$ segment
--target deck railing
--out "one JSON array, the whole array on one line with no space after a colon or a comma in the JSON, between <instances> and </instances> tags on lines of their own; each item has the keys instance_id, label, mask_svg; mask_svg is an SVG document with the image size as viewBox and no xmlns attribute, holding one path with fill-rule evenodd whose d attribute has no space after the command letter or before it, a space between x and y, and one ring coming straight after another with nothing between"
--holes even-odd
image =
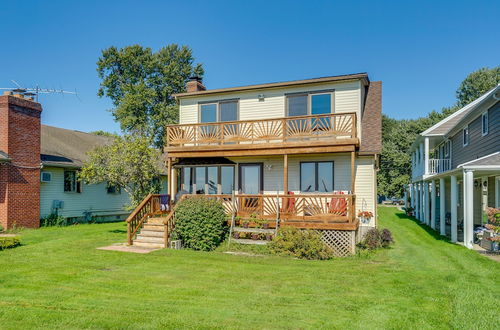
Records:
<instances>
[{"instance_id":1,"label":"deck railing","mask_svg":"<svg viewBox=\"0 0 500 330\"><path fill-rule=\"evenodd\" d=\"M177 147L211 145L222 145L294 142L304 140L314 140L344 138L356 138L356 113L341 113L333 114L287 117L285 118L241 121L172 125L167 126L167 147Z\"/></svg>"},{"instance_id":2,"label":"deck railing","mask_svg":"<svg viewBox=\"0 0 500 330\"><path fill-rule=\"evenodd\" d=\"M447 171L451 169L451 160L449 159L429 159L429 164L428 169L429 173L427 174L436 174L441 173Z\"/></svg>"},{"instance_id":3,"label":"deck railing","mask_svg":"<svg viewBox=\"0 0 500 330\"><path fill-rule=\"evenodd\" d=\"M248 195L243 195L239 194L234 196L228 195L184 195L190 197L196 197L215 198L221 201L227 214L232 214L244 218L249 218L252 216L272 222L279 218L282 224L305 223L329 224L336 223L353 223L355 218L355 212L354 207L355 195L347 194L280 194L274 195L270 194Z\"/></svg>"}]
</instances>

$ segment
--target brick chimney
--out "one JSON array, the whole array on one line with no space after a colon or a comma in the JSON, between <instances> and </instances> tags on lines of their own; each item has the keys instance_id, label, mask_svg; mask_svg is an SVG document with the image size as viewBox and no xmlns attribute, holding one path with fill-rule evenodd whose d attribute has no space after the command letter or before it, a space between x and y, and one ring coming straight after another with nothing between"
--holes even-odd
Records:
<instances>
[{"instance_id":1,"label":"brick chimney","mask_svg":"<svg viewBox=\"0 0 500 330\"><path fill-rule=\"evenodd\" d=\"M188 82L186 86L187 92L191 92L204 91L206 90L206 88L202 83L202 78L198 76L192 76L194 77L190 77Z\"/></svg>"},{"instance_id":2,"label":"brick chimney","mask_svg":"<svg viewBox=\"0 0 500 330\"><path fill-rule=\"evenodd\" d=\"M40 104L26 98L21 94L10 95L13 94L7 91L6 95L0 96L0 157L0 194L0 224L5 228L10 228L14 225L25 227L38 227L40 218L40 138L41 126L40 119L42 108Z\"/></svg>"}]
</instances>

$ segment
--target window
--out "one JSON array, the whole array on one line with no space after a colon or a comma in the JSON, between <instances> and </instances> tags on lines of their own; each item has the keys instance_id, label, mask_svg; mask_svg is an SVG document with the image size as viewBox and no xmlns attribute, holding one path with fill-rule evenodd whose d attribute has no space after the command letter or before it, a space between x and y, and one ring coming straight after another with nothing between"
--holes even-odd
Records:
<instances>
[{"instance_id":1,"label":"window","mask_svg":"<svg viewBox=\"0 0 500 330\"><path fill-rule=\"evenodd\" d=\"M316 115L333 113L333 91L328 91L326 92L319 92L299 94L293 94L287 96L287 116L291 117L295 116Z\"/></svg>"},{"instance_id":2,"label":"window","mask_svg":"<svg viewBox=\"0 0 500 330\"><path fill-rule=\"evenodd\" d=\"M182 167L180 173L179 188L189 193L193 193L194 190L196 194L232 194L234 187L234 166L195 166L193 167Z\"/></svg>"},{"instance_id":3,"label":"window","mask_svg":"<svg viewBox=\"0 0 500 330\"><path fill-rule=\"evenodd\" d=\"M448 159L449 157L450 159L451 145L451 141L446 141L444 145L444 158Z\"/></svg>"},{"instance_id":4,"label":"window","mask_svg":"<svg viewBox=\"0 0 500 330\"><path fill-rule=\"evenodd\" d=\"M484 136L488 134L489 130L489 123L488 112L486 112L482 114L482 136Z\"/></svg>"},{"instance_id":5,"label":"window","mask_svg":"<svg viewBox=\"0 0 500 330\"><path fill-rule=\"evenodd\" d=\"M334 167L333 162L329 161L323 161L319 162L301 162L300 167L300 188L302 192L332 192L334 184L334 173L333 169Z\"/></svg>"},{"instance_id":6,"label":"window","mask_svg":"<svg viewBox=\"0 0 500 330\"><path fill-rule=\"evenodd\" d=\"M238 120L238 100L229 100L227 101L223 101L211 103L201 104L200 107L200 123L208 123L221 122L234 121Z\"/></svg>"},{"instance_id":7,"label":"window","mask_svg":"<svg viewBox=\"0 0 500 330\"><path fill-rule=\"evenodd\" d=\"M77 179L77 172L75 171L64 171L64 192L72 192L81 193L81 181Z\"/></svg>"},{"instance_id":8,"label":"window","mask_svg":"<svg viewBox=\"0 0 500 330\"><path fill-rule=\"evenodd\" d=\"M121 194L121 187L116 185L110 184L108 181L106 189L108 194Z\"/></svg>"},{"instance_id":9,"label":"window","mask_svg":"<svg viewBox=\"0 0 500 330\"><path fill-rule=\"evenodd\" d=\"M468 124L463 130L463 146L467 146L469 143L469 129Z\"/></svg>"}]
</instances>

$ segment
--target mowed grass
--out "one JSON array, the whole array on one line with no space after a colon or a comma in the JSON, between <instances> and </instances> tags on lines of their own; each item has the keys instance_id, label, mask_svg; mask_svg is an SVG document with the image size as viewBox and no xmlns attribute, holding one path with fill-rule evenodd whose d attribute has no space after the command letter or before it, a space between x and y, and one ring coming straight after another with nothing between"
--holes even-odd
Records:
<instances>
[{"instance_id":1,"label":"mowed grass","mask_svg":"<svg viewBox=\"0 0 500 330\"><path fill-rule=\"evenodd\" d=\"M23 231L22 247L0 252L0 329L53 328L238 328L417 328L497 329L500 320L498 306L500 295L500 265L496 262L441 239L394 208L380 207L380 225L393 231L396 242L393 248L368 255L328 261L308 261L276 257L250 257L229 255L218 252L207 253L203 252L163 250L144 255L100 250L95 248L126 240L124 223L84 225Z\"/></svg>"}]
</instances>

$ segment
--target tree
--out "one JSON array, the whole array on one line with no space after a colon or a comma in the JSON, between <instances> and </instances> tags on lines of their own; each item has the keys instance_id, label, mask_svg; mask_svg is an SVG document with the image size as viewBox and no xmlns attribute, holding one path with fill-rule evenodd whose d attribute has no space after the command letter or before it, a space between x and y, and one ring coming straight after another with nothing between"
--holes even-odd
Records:
<instances>
[{"instance_id":1,"label":"tree","mask_svg":"<svg viewBox=\"0 0 500 330\"><path fill-rule=\"evenodd\" d=\"M486 92L494 87L500 83L500 66L497 67L490 69L488 67L482 68L470 74L463 80L458 89L456 93L457 99L457 106L462 107L473 101Z\"/></svg>"},{"instance_id":2,"label":"tree","mask_svg":"<svg viewBox=\"0 0 500 330\"><path fill-rule=\"evenodd\" d=\"M160 152L151 146L151 139L137 135L126 135L124 136L116 136L110 144L98 147L88 153L89 158L84 164L79 175L84 182L91 184L106 182L112 186L118 187L124 190L129 194L131 203L128 208L132 209L140 203L148 194L158 192L161 188L161 183L157 179L160 174L159 160Z\"/></svg>"},{"instance_id":3,"label":"tree","mask_svg":"<svg viewBox=\"0 0 500 330\"><path fill-rule=\"evenodd\" d=\"M204 72L201 64L195 64L190 47L173 44L154 52L149 48L138 45L129 46L119 49L115 47L111 47L102 51L102 55L97 62L98 75L102 80L98 93L99 97L107 96L111 99L115 108L111 110L114 117L120 124L122 130L129 133L135 133L152 137L156 147L162 148L164 144L165 125L178 122L178 108L172 94L184 92L186 83L191 76L203 76Z\"/></svg>"},{"instance_id":4,"label":"tree","mask_svg":"<svg viewBox=\"0 0 500 330\"><path fill-rule=\"evenodd\" d=\"M118 136L116 135L118 134L109 132L102 130L98 130L96 131L92 131L88 133L100 136L113 137Z\"/></svg>"},{"instance_id":5,"label":"tree","mask_svg":"<svg viewBox=\"0 0 500 330\"><path fill-rule=\"evenodd\" d=\"M436 111L432 111L425 117L407 120L396 120L384 115L382 119L382 139L383 143L380 162L380 170L377 177L379 194L387 196L402 197L404 190L404 185L411 181L411 156L409 151L418 134L422 132L477 98L498 84L500 80L499 74L500 66L492 69L483 68L468 75L460 85L456 92L457 98L456 104L450 107L444 107L440 112Z\"/></svg>"}]
</instances>

